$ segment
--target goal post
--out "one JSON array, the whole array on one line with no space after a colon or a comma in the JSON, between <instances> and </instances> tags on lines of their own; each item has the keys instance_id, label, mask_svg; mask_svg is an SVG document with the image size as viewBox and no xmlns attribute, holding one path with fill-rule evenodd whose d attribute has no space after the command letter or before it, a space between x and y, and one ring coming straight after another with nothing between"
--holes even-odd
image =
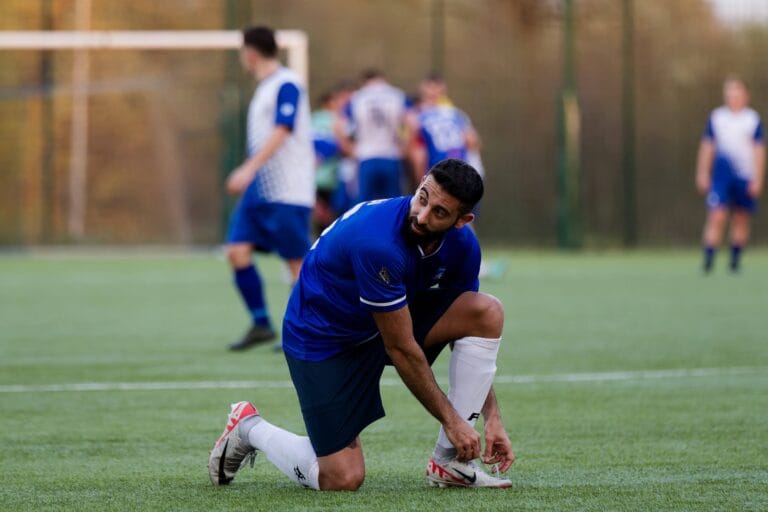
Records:
<instances>
[{"instance_id":1,"label":"goal post","mask_svg":"<svg viewBox=\"0 0 768 512\"><path fill-rule=\"evenodd\" d=\"M23 51L73 51L71 95L70 154L67 194L67 229L69 237L75 240L82 240L86 234L85 223L87 208L88 129L90 82L89 50L134 50L138 51L169 50L236 50L242 46L242 32L238 30L161 31L97 31L83 30L90 24L88 19L84 25L77 26L82 30L68 31L0 31L0 50ZM279 48L285 52L286 65L298 74L304 84L308 84L308 39L305 32L298 30L276 30L276 37ZM177 226L177 241L184 243L189 241L189 227L181 206L169 207L169 215Z\"/></svg>"}]
</instances>

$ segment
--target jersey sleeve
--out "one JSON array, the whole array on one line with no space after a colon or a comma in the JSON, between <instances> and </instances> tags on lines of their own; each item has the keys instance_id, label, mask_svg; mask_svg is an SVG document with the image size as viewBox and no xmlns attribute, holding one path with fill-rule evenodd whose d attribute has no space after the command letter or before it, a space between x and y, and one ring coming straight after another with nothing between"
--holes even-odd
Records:
<instances>
[{"instance_id":1,"label":"jersey sleeve","mask_svg":"<svg viewBox=\"0 0 768 512\"><path fill-rule=\"evenodd\" d=\"M275 116L275 125L281 125L286 127L292 131L294 127L298 108L298 104L300 93L299 89L294 83L286 82L279 89L277 97L277 106Z\"/></svg>"},{"instance_id":2,"label":"jersey sleeve","mask_svg":"<svg viewBox=\"0 0 768 512\"><path fill-rule=\"evenodd\" d=\"M318 137L313 139L313 143L315 154L318 160L323 161L332 158L338 154L339 154L339 147L335 140L328 138Z\"/></svg>"},{"instance_id":3,"label":"jersey sleeve","mask_svg":"<svg viewBox=\"0 0 768 512\"><path fill-rule=\"evenodd\" d=\"M758 121L753 138L754 142L761 144L765 143L764 142L764 135L763 124L761 120L758 120Z\"/></svg>"},{"instance_id":4,"label":"jersey sleeve","mask_svg":"<svg viewBox=\"0 0 768 512\"><path fill-rule=\"evenodd\" d=\"M712 120L712 115L710 115L707 120L706 126L702 135L702 140L713 141L715 137L714 132Z\"/></svg>"},{"instance_id":5,"label":"jersey sleeve","mask_svg":"<svg viewBox=\"0 0 768 512\"><path fill-rule=\"evenodd\" d=\"M344 105L342 109L343 116L346 120L351 121L353 120L353 110L352 103L351 101L347 101Z\"/></svg>"},{"instance_id":6,"label":"jersey sleeve","mask_svg":"<svg viewBox=\"0 0 768 512\"><path fill-rule=\"evenodd\" d=\"M352 256L352 264L358 287L360 304L364 309L374 312L382 312L393 311L401 308L407 304L404 277L405 264L403 259L397 256L397 251L382 243L360 244Z\"/></svg>"}]
</instances>

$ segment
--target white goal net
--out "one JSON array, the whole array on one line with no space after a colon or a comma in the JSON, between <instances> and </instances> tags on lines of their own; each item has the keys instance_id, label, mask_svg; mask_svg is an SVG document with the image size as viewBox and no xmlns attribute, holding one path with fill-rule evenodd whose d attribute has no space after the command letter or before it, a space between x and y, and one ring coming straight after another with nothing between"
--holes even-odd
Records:
<instances>
[{"instance_id":1,"label":"white goal net","mask_svg":"<svg viewBox=\"0 0 768 512\"><path fill-rule=\"evenodd\" d=\"M221 175L242 157L242 116L255 83L239 68L236 51L242 44L241 31L4 31L0 32L0 65L14 69L0 90L0 115L16 118L15 129L0 128L0 153L5 154L2 164L17 175L17 189L0 194L0 215L15 219L0 232L0 239L30 242L84 241L123 243L138 241L179 244L210 243L219 238L225 208L220 191ZM286 64L308 81L308 46L305 32L279 29L276 36Z\"/></svg>"}]
</instances>

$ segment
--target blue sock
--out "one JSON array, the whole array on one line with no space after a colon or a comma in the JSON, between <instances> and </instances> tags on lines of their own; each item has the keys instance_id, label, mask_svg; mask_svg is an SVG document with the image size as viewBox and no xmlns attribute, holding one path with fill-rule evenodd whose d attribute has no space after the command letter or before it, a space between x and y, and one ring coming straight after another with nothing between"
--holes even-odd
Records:
<instances>
[{"instance_id":1,"label":"blue sock","mask_svg":"<svg viewBox=\"0 0 768 512\"><path fill-rule=\"evenodd\" d=\"M710 246L704 246L704 252L703 271L707 272L711 271L713 264L715 255L715 251L714 247Z\"/></svg>"},{"instance_id":2,"label":"blue sock","mask_svg":"<svg viewBox=\"0 0 768 512\"><path fill-rule=\"evenodd\" d=\"M262 282L260 277L254 265L249 266L241 269L234 270L234 281L247 308L255 324L266 326L270 326L269 318L264 297Z\"/></svg>"},{"instance_id":3,"label":"blue sock","mask_svg":"<svg viewBox=\"0 0 768 512\"><path fill-rule=\"evenodd\" d=\"M740 264L740 259L742 251L742 246L735 244L731 246L731 250L730 269L733 271L738 271Z\"/></svg>"}]
</instances>

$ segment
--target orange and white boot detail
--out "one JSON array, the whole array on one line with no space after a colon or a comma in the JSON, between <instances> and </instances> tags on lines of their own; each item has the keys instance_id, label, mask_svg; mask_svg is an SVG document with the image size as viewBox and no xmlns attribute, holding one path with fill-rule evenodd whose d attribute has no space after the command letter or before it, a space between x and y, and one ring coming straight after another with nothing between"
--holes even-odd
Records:
<instances>
[{"instance_id":1,"label":"orange and white boot detail","mask_svg":"<svg viewBox=\"0 0 768 512\"><path fill-rule=\"evenodd\" d=\"M242 401L231 405L231 411L228 417L223 433L216 442L210 453L208 464L208 471L211 482L215 485L227 485L232 481L237 471L250 461L252 465L257 452L249 442L245 432L241 433L239 427L242 421L253 416L259 416L259 412L254 405L246 401Z\"/></svg>"},{"instance_id":2,"label":"orange and white boot detail","mask_svg":"<svg viewBox=\"0 0 768 512\"><path fill-rule=\"evenodd\" d=\"M434 458L430 458L426 471L427 482L430 486L443 488L448 487L493 488L508 488L512 486L512 482L508 479L490 475L485 472L473 461L463 462L453 459L445 463L438 463Z\"/></svg>"}]
</instances>

